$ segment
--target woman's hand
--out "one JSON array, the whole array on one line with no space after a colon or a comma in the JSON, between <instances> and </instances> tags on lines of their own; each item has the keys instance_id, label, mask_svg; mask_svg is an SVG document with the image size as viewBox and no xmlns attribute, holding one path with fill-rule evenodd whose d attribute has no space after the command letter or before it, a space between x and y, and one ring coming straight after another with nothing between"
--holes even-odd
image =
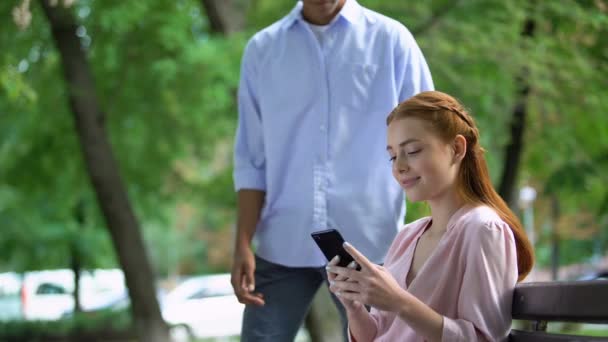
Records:
<instances>
[{"instance_id":1,"label":"woman's hand","mask_svg":"<svg viewBox=\"0 0 608 342\"><path fill-rule=\"evenodd\" d=\"M348 282L349 280L347 277L339 275L331 271L335 268L338 268L346 270L356 270L356 265L354 261L349 264L346 268L338 266L336 265L340 262L340 258L337 254L328 264L326 268L328 280L330 284L329 290L335 294L337 294L332 289L333 284L337 282ZM345 308L350 311L359 310L362 306L362 304L358 302L337 296L340 301Z\"/></svg>"},{"instance_id":2,"label":"woman's hand","mask_svg":"<svg viewBox=\"0 0 608 342\"><path fill-rule=\"evenodd\" d=\"M397 312L403 308L403 305L407 305L410 294L400 286L390 273L383 267L375 264L371 262L350 244L344 243L345 249L361 267L360 271L350 268L338 267L335 258L327 266L328 278L331 274L330 281L330 290L340 298L344 305L358 305L365 304L384 311Z\"/></svg>"}]
</instances>

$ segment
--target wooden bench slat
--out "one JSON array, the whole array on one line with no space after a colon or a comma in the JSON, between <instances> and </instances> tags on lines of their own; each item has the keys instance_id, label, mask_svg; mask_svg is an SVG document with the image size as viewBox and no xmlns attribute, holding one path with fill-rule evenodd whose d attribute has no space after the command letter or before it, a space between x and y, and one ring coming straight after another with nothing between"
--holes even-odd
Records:
<instances>
[{"instance_id":1,"label":"wooden bench slat","mask_svg":"<svg viewBox=\"0 0 608 342\"><path fill-rule=\"evenodd\" d=\"M608 323L608 280L595 280L591 281L550 282L528 283L523 283L516 286L513 297L512 314L513 319L530 320L539 320L573 322L602 323Z\"/></svg>"},{"instance_id":2,"label":"wooden bench slat","mask_svg":"<svg viewBox=\"0 0 608 342\"><path fill-rule=\"evenodd\" d=\"M515 330L511 330L511 333L509 337L509 342L562 342L567 341L576 342L599 341L608 341L608 337L577 336L571 335L552 334L548 333L538 332L534 332Z\"/></svg>"}]
</instances>

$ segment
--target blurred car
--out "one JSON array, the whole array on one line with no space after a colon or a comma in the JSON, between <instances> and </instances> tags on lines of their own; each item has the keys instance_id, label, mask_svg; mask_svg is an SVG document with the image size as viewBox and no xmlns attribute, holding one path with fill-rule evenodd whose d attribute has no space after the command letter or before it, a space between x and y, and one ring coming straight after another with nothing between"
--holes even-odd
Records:
<instances>
[{"instance_id":1,"label":"blurred car","mask_svg":"<svg viewBox=\"0 0 608 342\"><path fill-rule=\"evenodd\" d=\"M167 294L161 306L163 318L171 327L172 338L176 341L183 341L195 338L213 338L233 336L239 336L241 329L244 305L239 303L230 283L230 274L217 274L191 277L182 282Z\"/></svg>"},{"instance_id":2,"label":"blurred car","mask_svg":"<svg viewBox=\"0 0 608 342\"><path fill-rule=\"evenodd\" d=\"M15 320L21 319L21 302L20 298L21 278L19 274L12 272L7 272L3 273L0 273L0 321Z\"/></svg>"},{"instance_id":3,"label":"blurred car","mask_svg":"<svg viewBox=\"0 0 608 342\"><path fill-rule=\"evenodd\" d=\"M21 304L23 319L28 320L57 320L61 318L69 312L73 310L74 304L73 292L74 286L73 274L71 270L60 270L27 272L24 276L21 288Z\"/></svg>"},{"instance_id":4,"label":"blurred car","mask_svg":"<svg viewBox=\"0 0 608 342\"><path fill-rule=\"evenodd\" d=\"M585 274L577 278L577 280L608 280L608 269L604 269L606 270L596 270Z\"/></svg>"},{"instance_id":5,"label":"blurred car","mask_svg":"<svg viewBox=\"0 0 608 342\"><path fill-rule=\"evenodd\" d=\"M23 278L21 286L21 306L22 318L26 320L57 320L71 315L74 310L74 275L71 269L53 270L26 272ZM124 282L124 275L120 269L112 269L108 270L95 270L82 272L80 282L79 300L83 311L97 310L106 307L115 301L126 296L127 291Z\"/></svg>"}]
</instances>

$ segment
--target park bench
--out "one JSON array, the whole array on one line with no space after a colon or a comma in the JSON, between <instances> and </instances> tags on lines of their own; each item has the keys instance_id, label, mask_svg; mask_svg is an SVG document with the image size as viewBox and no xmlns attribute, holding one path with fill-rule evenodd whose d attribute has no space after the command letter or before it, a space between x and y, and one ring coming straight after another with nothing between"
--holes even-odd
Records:
<instances>
[{"instance_id":1,"label":"park bench","mask_svg":"<svg viewBox=\"0 0 608 342\"><path fill-rule=\"evenodd\" d=\"M524 342L601 341L608 341L608 336L601 337L555 334L546 332L547 322L608 323L608 280L595 280L591 281L571 281L524 283L517 285L513 296L512 319L530 321L530 329L522 330L512 330L508 339L512 342Z\"/></svg>"}]
</instances>

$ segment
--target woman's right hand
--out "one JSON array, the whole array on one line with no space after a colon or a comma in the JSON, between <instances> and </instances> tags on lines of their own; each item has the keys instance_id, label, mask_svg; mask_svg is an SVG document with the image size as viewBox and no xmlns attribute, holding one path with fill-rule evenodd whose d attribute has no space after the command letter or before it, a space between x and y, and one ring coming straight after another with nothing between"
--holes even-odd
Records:
<instances>
[{"instance_id":1,"label":"woman's right hand","mask_svg":"<svg viewBox=\"0 0 608 342\"><path fill-rule=\"evenodd\" d=\"M335 294L347 311L352 311L359 310L363 305L358 302L344 298L332 288L332 285L337 282L353 282L346 277L329 271L327 269L327 277L330 285L329 288L330 291ZM341 258L337 255L328 263L327 267L339 267L337 265ZM354 260L346 267L352 269L356 269L356 264Z\"/></svg>"}]
</instances>

